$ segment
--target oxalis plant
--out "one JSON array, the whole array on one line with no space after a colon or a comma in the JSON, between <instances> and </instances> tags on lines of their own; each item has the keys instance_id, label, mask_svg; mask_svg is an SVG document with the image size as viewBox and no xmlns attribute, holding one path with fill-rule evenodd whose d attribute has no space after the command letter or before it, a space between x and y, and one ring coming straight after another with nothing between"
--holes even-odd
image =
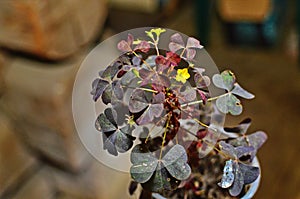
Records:
<instances>
[{"instance_id":1,"label":"oxalis plant","mask_svg":"<svg viewBox=\"0 0 300 199\"><path fill-rule=\"evenodd\" d=\"M162 50L158 47L161 35L165 33L166 29L156 28L145 32L148 40L135 39L133 35L129 34L127 40L121 40L116 47L123 53L107 67L99 73L99 77L93 81L91 93L94 101L101 100L106 107L104 111L97 117L95 124L96 129L102 134L103 142L103 148L111 155L116 156L120 153L130 152L131 167L130 172L132 179L129 188L130 194L135 194L137 187L141 184L140 198L164 197L169 198L229 198L242 197L260 174L260 168L252 164L256 154L267 138L265 132L259 131L247 135L247 130L251 122L249 118L245 119L235 127L223 127L225 114L238 115L242 113L242 105L239 98L252 99L254 95L245 90L237 83L235 75L230 70L226 70L211 77L207 76L205 69L197 65L194 59L196 55L203 47L197 39L190 37L185 41L180 33L173 34L169 39L169 50ZM222 91L219 95L211 96L210 89L211 85Z\"/></svg>"}]
</instances>

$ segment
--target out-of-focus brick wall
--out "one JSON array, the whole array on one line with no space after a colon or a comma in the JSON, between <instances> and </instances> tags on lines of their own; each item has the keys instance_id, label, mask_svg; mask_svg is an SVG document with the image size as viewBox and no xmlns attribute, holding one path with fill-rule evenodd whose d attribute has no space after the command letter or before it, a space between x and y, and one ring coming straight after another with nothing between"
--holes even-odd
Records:
<instances>
[{"instance_id":1,"label":"out-of-focus brick wall","mask_svg":"<svg viewBox=\"0 0 300 199\"><path fill-rule=\"evenodd\" d=\"M44 62L19 56L18 54L0 52L0 199L34 199L38 198L49 199L112 199L127 198L127 188L129 181L129 175L115 171L103 165L94 159L81 144L74 125L71 107L71 99L74 80L80 64L87 55L88 51L83 46L92 47L93 40L102 30L106 18L107 8L104 0L62 0L44 1L32 0L28 1L18 0L14 1L4 0L0 2L0 47L25 52L43 59L57 60L54 62Z\"/></svg>"}]
</instances>

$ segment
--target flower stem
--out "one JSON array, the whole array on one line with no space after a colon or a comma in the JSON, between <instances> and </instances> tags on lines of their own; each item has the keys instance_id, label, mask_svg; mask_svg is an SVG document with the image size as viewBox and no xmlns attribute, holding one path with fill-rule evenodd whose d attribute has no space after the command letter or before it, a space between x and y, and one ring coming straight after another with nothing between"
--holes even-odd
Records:
<instances>
[{"instance_id":1,"label":"flower stem","mask_svg":"<svg viewBox=\"0 0 300 199\"><path fill-rule=\"evenodd\" d=\"M161 160L162 156L162 152L164 144L165 144L166 136L169 126L169 124L171 116L172 115L168 114L168 118L166 122L166 125L164 133L163 138L162 144L159 157L159 160Z\"/></svg>"},{"instance_id":2,"label":"flower stem","mask_svg":"<svg viewBox=\"0 0 300 199\"><path fill-rule=\"evenodd\" d=\"M226 158L229 159L230 159L230 157L217 148L217 147L206 140L202 139L200 140L202 141L216 151L221 155ZM189 130L185 128L183 129L185 130L190 134L196 137L197 139L197 136Z\"/></svg>"},{"instance_id":3,"label":"flower stem","mask_svg":"<svg viewBox=\"0 0 300 199\"><path fill-rule=\"evenodd\" d=\"M147 143L150 137L151 133L156 126L164 119L165 119L165 115L166 116L165 114L162 118L161 116L161 119L154 124L149 131L149 132L146 138L145 143Z\"/></svg>"},{"instance_id":4,"label":"flower stem","mask_svg":"<svg viewBox=\"0 0 300 199\"><path fill-rule=\"evenodd\" d=\"M205 102L202 100L198 100L196 101L190 102L182 104L181 107L183 108L187 106L198 104ZM223 94L219 96L214 97L207 99L207 102L210 102L216 100L221 97L225 96L229 94L229 92L224 94Z\"/></svg>"},{"instance_id":5,"label":"flower stem","mask_svg":"<svg viewBox=\"0 0 300 199\"><path fill-rule=\"evenodd\" d=\"M139 89L145 91L154 93L158 93L159 92L151 89L140 87L134 87L124 86L122 87L133 89Z\"/></svg>"},{"instance_id":6,"label":"flower stem","mask_svg":"<svg viewBox=\"0 0 300 199\"><path fill-rule=\"evenodd\" d=\"M141 60L148 68L148 69L153 71L153 70L149 64L149 63L145 61L145 60L141 58ZM134 51L131 52L137 57L139 57L137 53Z\"/></svg>"}]
</instances>

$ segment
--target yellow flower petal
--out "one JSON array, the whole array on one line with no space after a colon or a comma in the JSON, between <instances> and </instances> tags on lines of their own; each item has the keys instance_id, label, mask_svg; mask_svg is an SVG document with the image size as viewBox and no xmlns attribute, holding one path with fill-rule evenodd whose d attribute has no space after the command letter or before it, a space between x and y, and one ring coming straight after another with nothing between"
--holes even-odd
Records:
<instances>
[{"instance_id":1,"label":"yellow flower petal","mask_svg":"<svg viewBox=\"0 0 300 199\"><path fill-rule=\"evenodd\" d=\"M186 80L190 78L190 74L188 73L188 69L186 68L182 69L179 69L177 70L176 81L184 83L186 82Z\"/></svg>"}]
</instances>

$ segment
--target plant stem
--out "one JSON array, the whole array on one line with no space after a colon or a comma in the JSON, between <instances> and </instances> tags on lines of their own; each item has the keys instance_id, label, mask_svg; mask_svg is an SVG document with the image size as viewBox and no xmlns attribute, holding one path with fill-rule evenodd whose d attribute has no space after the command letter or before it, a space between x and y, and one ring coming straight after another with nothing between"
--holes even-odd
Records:
<instances>
[{"instance_id":1,"label":"plant stem","mask_svg":"<svg viewBox=\"0 0 300 199\"><path fill-rule=\"evenodd\" d=\"M212 128L210 127L204 123L199 120L195 118L192 119L202 126L206 128Z\"/></svg>"},{"instance_id":2,"label":"plant stem","mask_svg":"<svg viewBox=\"0 0 300 199\"><path fill-rule=\"evenodd\" d=\"M159 159L160 161L162 157L162 153L163 147L165 143L166 136L169 126L169 124L171 116L172 115L168 114L168 118L166 122L166 125L164 133L163 138L162 144L159 157Z\"/></svg>"},{"instance_id":3,"label":"plant stem","mask_svg":"<svg viewBox=\"0 0 300 199\"><path fill-rule=\"evenodd\" d=\"M203 100L196 100L198 101L190 102L186 103L181 105L181 107L184 107L197 104L203 103ZM219 96L213 97L206 100L209 102L210 102L224 96L228 95L230 92L223 94Z\"/></svg>"},{"instance_id":4,"label":"plant stem","mask_svg":"<svg viewBox=\"0 0 300 199\"><path fill-rule=\"evenodd\" d=\"M187 48L183 48L183 50L180 55L180 57L182 57L186 49Z\"/></svg>"},{"instance_id":5,"label":"plant stem","mask_svg":"<svg viewBox=\"0 0 300 199\"><path fill-rule=\"evenodd\" d=\"M146 138L145 143L147 143L151 134L151 133L153 130L157 125L159 123L164 119L166 115L165 114L162 118L161 116L161 119L153 125L149 131L149 132Z\"/></svg>"},{"instance_id":6,"label":"plant stem","mask_svg":"<svg viewBox=\"0 0 300 199\"><path fill-rule=\"evenodd\" d=\"M201 141L202 141L206 144L210 146L211 148L215 150L224 157L228 159L229 159L231 158L216 147L216 146L207 141L208 140L201 139ZM188 132L190 134L196 137L197 139L197 136L189 130L185 128L181 127Z\"/></svg>"},{"instance_id":7,"label":"plant stem","mask_svg":"<svg viewBox=\"0 0 300 199\"><path fill-rule=\"evenodd\" d=\"M153 93L157 93L159 92L151 89L140 87L134 87L124 86L122 87L133 89L139 89L145 91L151 92Z\"/></svg>"},{"instance_id":8,"label":"plant stem","mask_svg":"<svg viewBox=\"0 0 300 199\"><path fill-rule=\"evenodd\" d=\"M158 46L158 38L156 42L155 40L154 43L157 55L158 57L160 55L159 52L157 44Z\"/></svg>"},{"instance_id":9,"label":"plant stem","mask_svg":"<svg viewBox=\"0 0 300 199\"><path fill-rule=\"evenodd\" d=\"M209 128L215 131L217 131L215 129L210 127L204 123L199 120L195 118L192 119L202 126L206 128ZM181 109L181 111L182 111L186 113L190 116L192 117L192 115L188 112Z\"/></svg>"},{"instance_id":10,"label":"plant stem","mask_svg":"<svg viewBox=\"0 0 300 199\"><path fill-rule=\"evenodd\" d=\"M149 64L150 63L148 63L144 60L141 58L141 60L148 68L148 69L153 71L153 70ZM136 56L139 57L138 54L134 51L131 52Z\"/></svg>"}]
</instances>

